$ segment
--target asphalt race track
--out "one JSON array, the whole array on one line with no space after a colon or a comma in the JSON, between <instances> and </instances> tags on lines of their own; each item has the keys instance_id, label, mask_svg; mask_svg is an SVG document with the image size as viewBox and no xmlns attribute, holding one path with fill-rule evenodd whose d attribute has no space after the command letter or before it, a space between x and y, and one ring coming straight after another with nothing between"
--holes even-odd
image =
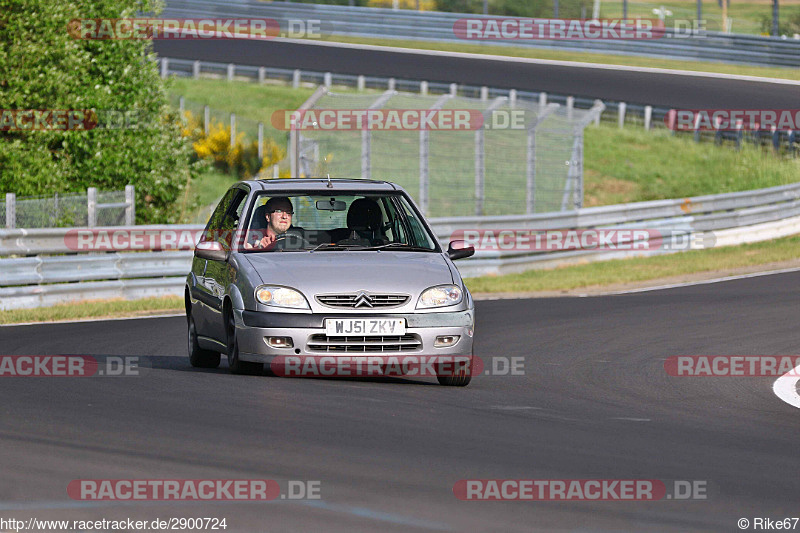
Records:
<instances>
[{"instance_id":1,"label":"asphalt race track","mask_svg":"<svg viewBox=\"0 0 800 533\"><path fill-rule=\"evenodd\" d=\"M672 355L754 355L797 354L800 272L636 294L597 297L477 302L476 354L484 358L524 357L524 375L479 376L465 389L440 387L431 379L308 379L229 375L225 361L217 371L192 370L185 355L183 317L0 328L3 355L45 355L140 356L143 368L139 377L45 378L6 377L0 383L0 465L0 510L5 518L99 519L193 517L227 517L228 531L268 532L289 531L737 531L738 518L798 516L799 412L773 395L771 377L669 377L662 361ZM320 481L320 500L257 502L80 502L67 498L66 487L73 479L253 479L275 479L284 490L290 480ZM458 501L452 490L459 479L647 479L706 481L706 500L535 502Z\"/></svg>"},{"instance_id":2,"label":"asphalt race track","mask_svg":"<svg viewBox=\"0 0 800 533\"><path fill-rule=\"evenodd\" d=\"M300 43L283 41L219 40L209 41L154 40L155 51L164 57L279 68L300 69L347 74L392 77L537 91L683 109L795 109L799 90L798 84L781 84L710 77L700 73L696 76L678 76L667 73L642 72L620 69L589 68L521 62L513 58L499 61L478 57L456 57L426 54L422 51L397 52L390 49L376 50L337 46L333 43Z\"/></svg>"}]
</instances>

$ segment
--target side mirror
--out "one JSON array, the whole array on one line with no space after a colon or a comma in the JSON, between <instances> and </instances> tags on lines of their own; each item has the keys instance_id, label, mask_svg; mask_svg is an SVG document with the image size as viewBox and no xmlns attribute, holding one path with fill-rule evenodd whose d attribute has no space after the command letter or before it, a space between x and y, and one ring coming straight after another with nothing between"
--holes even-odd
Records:
<instances>
[{"instance_id":1,"label":"side mirror","mask_svg":"<svg viewBox=\"0 0 800 533\"><path fill-rule=\"evenodd\" d=\"M475 250L473 246L467 246L466 242L462 240L454 240L449 243L448 255L451 260L455 260L469 257L475 254Z\"/></svg>"},{"instance_id":2,"label":"side mirror","mask_svg":"<svg viewBox=\"0 0 800 533\"><path fill-rule=\"evenodd\" d=\"M228 252L223 248L222 244L216 241L200 241L195 248L195 256L202 259L226 262L228 258Z\"/></svg>"}]
</instances>

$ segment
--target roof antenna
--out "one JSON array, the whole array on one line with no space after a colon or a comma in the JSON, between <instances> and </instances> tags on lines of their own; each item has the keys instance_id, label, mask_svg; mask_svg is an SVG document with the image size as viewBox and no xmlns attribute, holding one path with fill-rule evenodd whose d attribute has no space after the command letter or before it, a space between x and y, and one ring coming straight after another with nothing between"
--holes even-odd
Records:
<instances>
[{"instance_id":1,"label":"roof antenna","mask_svg":"<svg viewBox=\"0 0 800 533\"><path fill-rule=\"evenodd\" d=\"M328 180L327 184L327 188L333 188L333 186L331 180L329 172L327 175L327 180Z\"/></svg>"}]
</instances>

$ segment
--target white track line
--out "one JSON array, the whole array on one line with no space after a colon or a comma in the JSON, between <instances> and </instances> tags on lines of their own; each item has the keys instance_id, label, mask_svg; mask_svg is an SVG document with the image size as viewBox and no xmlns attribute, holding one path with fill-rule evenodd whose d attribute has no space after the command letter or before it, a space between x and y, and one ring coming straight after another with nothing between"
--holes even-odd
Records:
<instances>
[{"instance_id":1,"label":"white track line","mask_svg":"<svg viewBox=\"0 0 800 533\"><path fill-rule=\"evenodd\" d=\"M395 47L346 43L314 41L299 39L277 38L274 41L313 46L359 49L404 54L410 54L469 59L477 59L513 63L523 63L570 67L575 68L595 69L638 72L709 78L714 78L775 84L800 86L800 81L775 78L707 72L632 66L557 60L553 60L469 53Z\"/></svg>"},{"instance_id":2,"label":"white track line","mask_svg":"<svg viewBox=\"0 0 800 533\"><path fill-rule=\"evenodd\" d=\"M800 379L800 365L791 371L777 379L773 385L773 392L782 400L795 407L800 408L800 396L797 391L797 384Z\"/></svg>"}]
</instances>

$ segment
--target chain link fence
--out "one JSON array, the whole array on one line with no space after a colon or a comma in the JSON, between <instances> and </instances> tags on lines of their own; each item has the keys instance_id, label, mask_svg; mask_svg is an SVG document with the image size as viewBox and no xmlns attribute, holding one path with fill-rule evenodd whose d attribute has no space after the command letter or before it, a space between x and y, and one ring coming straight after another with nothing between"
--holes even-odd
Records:
<instances>
[{"instance_id":1,"label":"chain link fence","mask_svg":"<svg viewBox=\"0 0 800 533\"><path fill-rule=\"evenodd\" d=\"M98 191L94 188L89 188L86 193L55 194L51 196L40 196L18 197L12 193L0 197L0 216L5 216L5 228L25 228L82 227L131 225L135 224L135 198L133 186L128 186L122 191Z\"/></svg>"},{"instance_id":2,"label":"chain link fence","mask_svg":"<svg viewBox=\"0 0 800 533\"><path fill-rule=\"evenodd\" d=\"M583 128L598 117L604 106L599 103L587 111L553 103L544 105L511 97L471 98L451 94L427 95L387 91L368 94L325 92L304 112L312 117L329 110L379 110L387 119L393 110L401 116L410 110L436 111L441 110L463 111L471 116L470 128L430 129L344 128L333 131L299 126L298 164L300 176L359 177L394 181L409 191L426 214L433 217L538 213L571 209L582 206L583 173L582 168Z\"/></svg>"}]
</instances>

